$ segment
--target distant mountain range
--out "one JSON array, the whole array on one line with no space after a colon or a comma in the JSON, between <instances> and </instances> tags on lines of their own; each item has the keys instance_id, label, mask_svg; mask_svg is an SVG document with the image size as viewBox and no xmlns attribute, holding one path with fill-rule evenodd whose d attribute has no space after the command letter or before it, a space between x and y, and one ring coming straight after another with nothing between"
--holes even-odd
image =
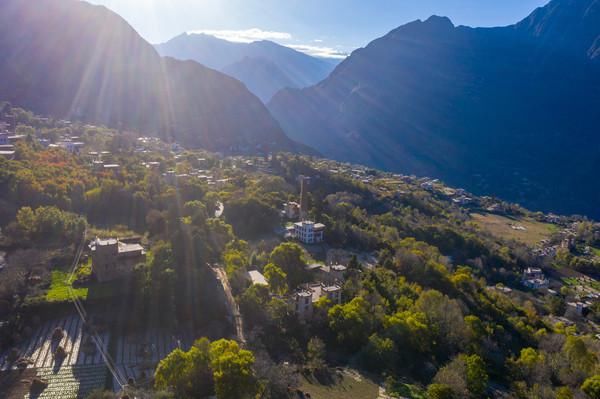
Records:
<instances>
[{"instance_id":1,"label":"distant mountain range","mask_svg":"<svg viewBox=\"0 0 600 399\"><path fill-rule=\"evenodd\" d=\"M247 90L239 81L192 61L180 61L170 58L162 58L150 44L145 41L119 16L105 8L74 0L2 0L0 16L0 98L42 114L63 118L74 118L119 128L131 129L175 139L187 145L222 151L234 149L251 151L262 148L296 151L303 148L287 138L261 101Z\"/></svg>"},{"instance_id":2,"label":"distant mountain range","mask_svg":"<svg viewBox=\"0 0 600 399\"><path fill-rule=\"evenodd\" d=\"M183 60L194 60L206 66L223 72L245 83L249 90L255 94L265 102L269 100L275 93L284 88L301 88L311 86L326 78L337 65L338 60L317 58L270 41L260 41L249 43L235 43L204 34L190 34L184 33L162 44L154 45L161 55L168 56Z\"/></svg>"},{"instance_id":3,"label":"distant mountain range","mask_svg":"<svg viewBox=\"0 0 600 399\"><path fill-rule=\"evenodd\" d=\"M600 6L600 0L554 0L515 25L497 28L455 27L448 18L436 17L403 25L355 52L338 66L327 79L310 88L281 90L269 103L268 107L290 137L316 148L328 157L367 164L389 170L439 177L454 185L463 186L478 194L489 193L535 208L566 213L581 213L600 217Z\"/></svg>"}]
</instances>

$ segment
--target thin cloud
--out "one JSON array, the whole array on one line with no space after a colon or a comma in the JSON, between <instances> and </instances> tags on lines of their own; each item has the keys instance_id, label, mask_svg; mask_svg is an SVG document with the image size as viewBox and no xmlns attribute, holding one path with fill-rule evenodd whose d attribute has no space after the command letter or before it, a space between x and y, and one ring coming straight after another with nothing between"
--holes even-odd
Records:
<instances>
[{"instance_id":1,"label":"thin cloud","mask_svg":"<svg viewBox=\"0 0 600 399\"><path fill-rule=\"evenodd\" d=\"M324 58L344 59L347 58L348 54L330 47L320 46L301 44L291 44L288 46L298 51L303 52L312 56Z\"/></svg>"},{"instance_id":2,"label":"thin cloud","mask_svg":"<svg viewBox=\"0 0 600 399\"><path fill-rule=\"evenodd\" d=\"M251 28L253 29L239 30L199 30L189 31L190 34L204 34L214 36L221 39L233 42L244 43L249 43L262 40L290 40L293 36L288 32L267 31L257 28Z\"/></svg>"}]
</instances>

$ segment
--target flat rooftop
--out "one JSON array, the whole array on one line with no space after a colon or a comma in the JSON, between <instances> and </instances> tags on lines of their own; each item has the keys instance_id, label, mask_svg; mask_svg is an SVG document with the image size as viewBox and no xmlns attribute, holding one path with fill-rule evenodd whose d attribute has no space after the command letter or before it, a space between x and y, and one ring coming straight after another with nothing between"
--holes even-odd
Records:
<instances>
[{"instance_id":1,"label":"flat rooftop","mask_svg":"<svg viewBox=\"0 0 600 399\"><path fill-rule=\"evenodd\" d=\"M268 285L268 283L266 279L263 274L256 270L250 270L252 271L248 271L248 276L253 285Z\"/></svg>"}]
</instances>

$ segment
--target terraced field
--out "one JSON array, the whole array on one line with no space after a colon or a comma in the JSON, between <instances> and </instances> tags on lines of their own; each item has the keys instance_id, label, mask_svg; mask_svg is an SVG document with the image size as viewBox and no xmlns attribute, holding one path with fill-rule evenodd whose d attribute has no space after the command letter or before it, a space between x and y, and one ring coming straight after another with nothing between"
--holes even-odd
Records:
<instances>
[{"instance_id":1,"label":"terraced field","mask_svg":"<svg viewBox=\"0 0 600 399\"><path fill-rule=\"evenodd\" d=\"M41 394L34 397L41 399L76 399L81 398L94 389L105 387L108 371L101 353L91 344L89 332L84 328L84 324L78 316L74 315L60 319L49 321L40 326L31 336L18 347L19 355L18 361L9 362L9 350L0 357L0 372L5 375L19 373L19 364L22 369L21 373L29 378L17 377L13 387L6 392L18 392L10 398L30 398L28 393L31 380L36 377L48 381L48 386ZM119 392L122 383L126 383L131 378L137 382L153 375L156 366L160 360L177 347L188 349L193 342L193 335L186 333L174 334L165 330L149 329L143 333L117 337L110 354L115 365L118 379L113 376L113 389ZM107 332L98 333L103 350L108 353L111 335ZM57 327L63 328L64 335L60 341L51 339L54 332ZM57 361L54 354L59 345L64 349L65 355L62 361Z\"/></svg>"},{"instance_id":2,"label":"terraced field","mask_svg":"<svg viewBox=\"0 0 600 399\"><path fill-rule=\"evenodd\" d=\"M65 318L46 322L33 333L31 337L20 345L19 349L20 357L28 362L27 368L47 368L59 366L92 365L96 365L103 364L103 360L99 351L93 350L87 353L83 350L83 343L87 341L89 334L84 332L83 323L79 317L73 315ZM17 365L8 363L8 353L4 353L0 358L0 370L5 371L11 369L17 369ZM60 365L57 365L53 355L54 350L59 346L64 348L66 354ZM52 334L57 327L61 328L66 332L60 341L52 342ZM109 336L108 332L99 334L105 351L108 348Z\"/></svg>"},{"instance_id":3,"label":"terraced field","mask_svg":"<svg viewBox=\"0 0 600 399\"><path fill-rule=\"evenodd\" d=\"M125 382L130 378L136 381L140 381L144 380L144 376L152 376L159 361L177 347L187 350L193 342L193 338L191 334L172 334L166 331L151 329L142 334L134 334L117 338L116 351L114 358L120 378ZM113 386L116 392L119 388L117 381L113 379Z\"/></svg>"},{"instance_id":4,"label":"terraced field","mask_svg":"<svg viewBox=\"0 0 600 399\"><path fill-rule=\"evenodd\" d=\"M20 359L16 362L9 362L8 352L0 356L0 369L3 373L14 372L19 368L17 364L37 377L47 380L49 385L37 398L43 399L47 398L72 399L83 397L92 389L105 387L106 375L107 371L101 354L93 345L85 344L89 339L89 333L85 331L84 324L78 316L71 316L46 322L35 331L28 340L24 341L18 348ZM104 350L107 350L110 337L108 332L98 334ZM53 341L52 336L57 327L63 328L64 334L62 339ZM63 348L65 354L61 361L55 358L54 353L59 346ZM22 394L19 398L23 398Z\"/></svg>"},{"instance_id":5,"label":"terraced field","mask_svg":"<svg viewBox=\"0 0 600 399\"><path fill-rule=\"evenodd\" d=\"M34 396L29 394L25 395L23 399L75 399L84 398L92 391L105 385L107 374L107 368L103 365L80 365L63 367L57 371L53 368L45 368L37 369L37 377L45 380L49 383L48 387L39 394Z\"/></svg>"}]
</instances>

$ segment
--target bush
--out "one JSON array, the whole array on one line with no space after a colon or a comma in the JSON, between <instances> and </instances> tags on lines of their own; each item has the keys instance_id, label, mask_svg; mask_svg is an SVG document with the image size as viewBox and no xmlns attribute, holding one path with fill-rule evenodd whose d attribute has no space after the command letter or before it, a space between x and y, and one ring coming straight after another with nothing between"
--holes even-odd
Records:
<instances>
[{"instance_id":1,"label":"bush","mask_svg":"<svg viewBox=\"0 0 600 399\"><path fill-rule=\"evenodd\" d=\"M585 380L581 387L582 391L586 393L591 399L595 399L600 398L600 375L595 375Z\"/></svg>"},{"instance_id":2,"label":"bush","mask_svg":"<svg viewBox=\"0 0 600 399\"><path fill-rule=\"evenodd\" d=\"M447 385L443 384L434 383L429 386L427 390L427 397L430 399L453 399L453 391L451 387Z\"/></svg>"}]
</instances>

